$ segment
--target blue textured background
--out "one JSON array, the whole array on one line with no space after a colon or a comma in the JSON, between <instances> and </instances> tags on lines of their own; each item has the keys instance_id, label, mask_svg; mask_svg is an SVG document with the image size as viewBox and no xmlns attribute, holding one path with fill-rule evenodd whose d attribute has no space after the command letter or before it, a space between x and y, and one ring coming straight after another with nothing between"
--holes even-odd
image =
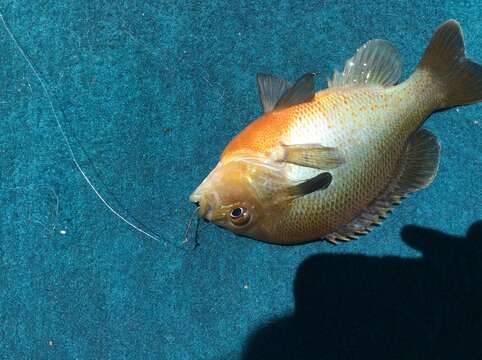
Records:
<instances>
[{"instance_id":1,"label":"blue textured background","mask_svg":"<svg viewBox=\"0 0 482 360\"><path fill-rule=\"evenodd\" d=\"M465 238L470 225L482 218L481 171L482 108L481 104L434 114L427 123L443 144L439 176L430 188L406 199L374 234L338 247L319 242L299 247L280 247L237 237L212 225L201 232L199 248L179 244L192 207L186 198L214 165L227 141L261 112L254 78L257 72L270 72L292 79L308 71L319 71L318 89L326 86L325 80L365 41L377 37L393 41L404 59L403 78L411 73L436 26L450 17L462 23L469 56L482 63L482 26L480 1L385 1L381 2L305 1L122 1L110 3L98 1L0 1L0 8L7 24L47 84L53 102L83 168L110 202L130 218L136 218L164 239L161 245L133 231L107 211L74 168L40 85L4 29L0 28L0 349L1 358L70 359L187 359L420 358L482 358L480 339L482 335L482 224L474 225ZM443 234L423 229L419 226L437 229Z\"/></svg>"}]
</instances>

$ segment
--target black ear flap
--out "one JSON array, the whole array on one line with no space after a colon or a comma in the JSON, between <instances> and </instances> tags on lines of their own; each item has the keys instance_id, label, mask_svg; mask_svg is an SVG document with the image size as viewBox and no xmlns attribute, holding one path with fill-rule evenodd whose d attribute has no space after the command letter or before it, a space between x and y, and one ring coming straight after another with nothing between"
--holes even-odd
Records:
<instances>
[{"instance_id":1,"label":"black ear flap","mask_svg":"<svg viewBox=\"0 0 482 360\"><path fill-rule=\"evenodd\" d=\"M300 197L314 192L318 190L322 190L327 188L331 184L332 180L332 175L327 172L323 172L316 176L296 185L291 186L286 189L288 195L292 197Z\"/></svg>"}]
</instances>

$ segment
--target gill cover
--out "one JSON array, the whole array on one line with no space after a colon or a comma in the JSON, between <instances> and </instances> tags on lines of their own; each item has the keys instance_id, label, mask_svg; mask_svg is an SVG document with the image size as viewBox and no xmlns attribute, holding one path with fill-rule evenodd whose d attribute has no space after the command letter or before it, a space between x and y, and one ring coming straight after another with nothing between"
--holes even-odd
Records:
<instances>
[{"instance_id":1,"label":"gill cover","mask_svg":"<svg viewBox=\"0 0 482 360\"><path fill-rule=\"evenodd\" d=\"M292 182L287 179L284 172L284 164L261 158L246 157L219 163L190 197L191 201L199 204L199 215L223 227L235 228L262 222L269 222L275 218L279 218L279 214L289 206L289 202L295 199L328 187L332 181L332 175L327 172L323 172L313 177L300 182ZM249 221L244 222L245 218L240 216L249 216Z\"/></svg>"}]
</instances>

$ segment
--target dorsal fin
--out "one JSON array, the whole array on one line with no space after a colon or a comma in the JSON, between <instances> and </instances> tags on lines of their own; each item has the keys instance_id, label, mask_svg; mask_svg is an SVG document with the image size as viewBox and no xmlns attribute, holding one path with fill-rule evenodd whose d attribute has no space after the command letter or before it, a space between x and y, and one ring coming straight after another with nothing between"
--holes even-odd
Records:
<instances>
[{"instance_id":1,"label":"dorsal fin","mask_svg":"<svg viewBox=\"0 0 482 360\"><path fill-rule=\"evenodd\" d=\"M295 84L292 86L286 81L274 75L262 74L257 74L257 81L264 112L269 112L274 110L288 107L312 100L315 95L315 88L314 73L307 73L297 80Z\"/></svg>"},{"instance_id":2,"label":"dorsal fin","mask_svg":"<svg viewBox=\"0 0 482 360\"><path fill-rule=\"evenodd\" d=\"M401 160L400 171L384 193L367 208L362 211L357 217L347 224L324 236L329 242L336 243L337 240L348 241L356 238L370 231L372 226L380 224L381 222L391 210L393 205L400 203L401 199L407 196L409 193L417 191L426 187L432 182L436 175L438 168L440 147L436 137L429 130L421 129L414 134L409 139L405 153Z\"/></svg>"},{"instance_id":3,"label":"dorsal fin","mask_svg":"<svg viewBox=\"0 0 482 360\"><path fill-rule=\"evenodd\" d=\"M274 75L264 74L257 74L257 82L259 90L261 102L263 107L264 112L269 112L273 110L278 102L286 91L290 86L288 82L281 78Z\"/></svg>"},{"instance_id":4,"label":"dorsal fin","mask_svg":"<svg viewBox=\"0 0 482 360\"><path fill-rule=\"evenodd\" d=\"M282 97L280 98L275 107L275 109L280 109L296 105L302 103L307 102L313 99L315 95L315 73L307 73L298 79L294 85L286 90Z\"/></svg>"},{"instance_id":5,"label":"dorsal fin","mask_svg":"<svg viewBox=\"0 0 482 360\"><path fill-rule=\"evenodd\" d=\"M355 55L346 62L342 73L335 71L331 80L328 81L328 87L364 85L369 84L376 84L386 86L394 85L399 80L401 73L401 60L398 51L389 42L382 40L376 39L369 41L356 50Z\"/></svg>"}]
</instances>

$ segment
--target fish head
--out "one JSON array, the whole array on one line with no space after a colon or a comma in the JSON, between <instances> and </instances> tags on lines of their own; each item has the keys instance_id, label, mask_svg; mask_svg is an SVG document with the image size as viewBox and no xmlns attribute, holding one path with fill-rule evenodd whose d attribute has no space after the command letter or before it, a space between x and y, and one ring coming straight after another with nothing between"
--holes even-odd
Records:
<instances>
[{"instance_id":1,"label":"fish head","mask_svg":"<svg viewBox=\"0 0 482 360\"><path fill-rule=\"evenodd\" d=\"M229 230L237 234L259 239L266 239L271 225L279 212L275 201L271 201L282 176L278 167L262 159L248 158L239 158L226 162L221 161L211 172L191 195L189 200L198 206L198 216Z\"/></svg>"}]
</instances>

